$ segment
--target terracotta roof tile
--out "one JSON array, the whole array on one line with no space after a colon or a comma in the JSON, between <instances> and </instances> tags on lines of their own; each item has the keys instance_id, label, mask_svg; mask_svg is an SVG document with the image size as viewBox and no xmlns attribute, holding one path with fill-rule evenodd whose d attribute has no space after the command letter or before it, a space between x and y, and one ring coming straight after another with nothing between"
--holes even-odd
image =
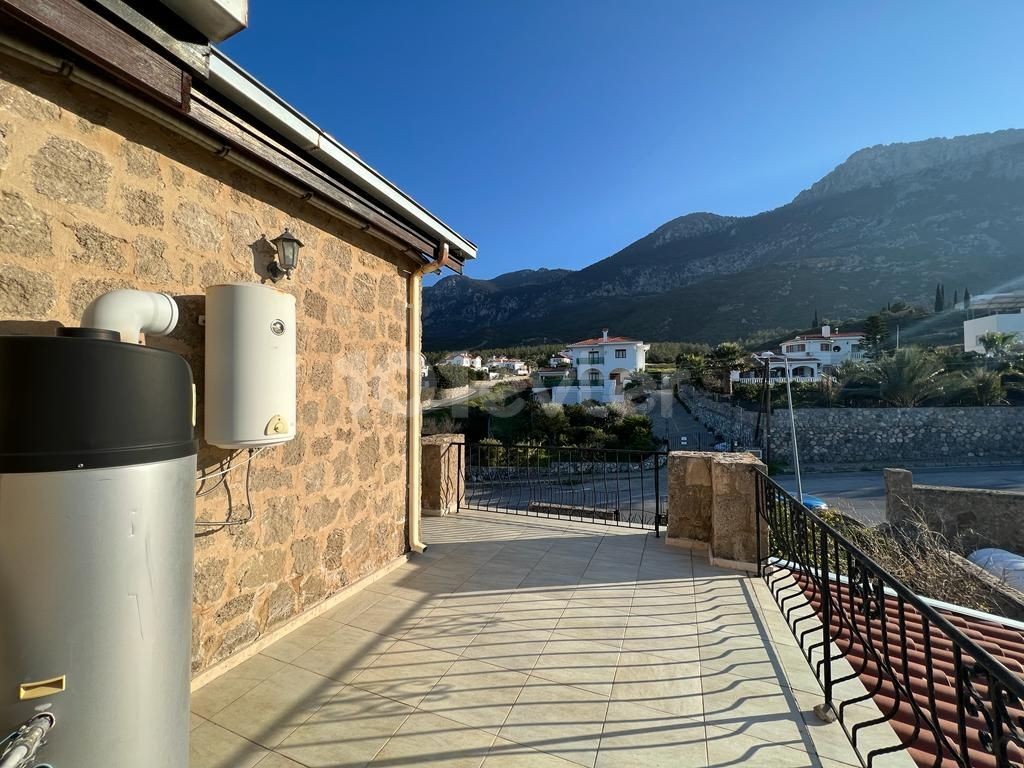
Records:
<instances>
[{"instance_id":1,"label":"terracotta roof tile","mask_svg":"<svg viewBox=\"0 0 1024 768\"><path fill-rule=\"evenodd\" d=\"M861 610L846 611L845 616L854 618L852 628L849 621L840 621L836 610L830 611L833 641L857 673L882 713L894 712L890 723L907 748L908 753L921 768L959 765L948 750L939 746L940 739L921 723L915 712L915 706L931 720L927 667L933 669L934 715L941 729L941 739L958 748L960 736L957 721L957 696L953 644L942 631L930 626L919 612L905 604L901 623L898 598L890 597L885 602L885 622L875 619L868 624ZM987 620L940 608L938 612L1011 671L1024 674L1024 632L995 620ZM978 733L986 727L981 715L967 715L967 729L970 767L975 768L997 768L996 759L982 746ZM822 614L818 590L804 576L794 574L820 618ZM834 601L847 604L861 599L844 585L831 584ZM1024 750L1011 743L1008 755L1014 764L1024 763ZM1007 705L1014 718L1024 718L1024 705L1018 702ZM912 694L913 703L893 685L889 672ZM973 687L983 696L987 696L987 685L976 679ZM880 671L877 652L881 653L887 670ZM896 639L906 636L905 653ZM973 664L973 659L964 653L964 664ZM941 750L942 758L938 762L936 756Z\"/></svg>"},{"instance_id":2,"label":"terracotta roof tile","mask_svg":"<svg viewBox=\"0 0 1024 768\"><path fill-rule=\"evenodd\" d=\"M609 337L607 340L602 337L599 337L576 342L569 345L571 347L584 346L588 346L605 343L640 343L639 340L626 337Z\"/></svg>"}]
</instances>

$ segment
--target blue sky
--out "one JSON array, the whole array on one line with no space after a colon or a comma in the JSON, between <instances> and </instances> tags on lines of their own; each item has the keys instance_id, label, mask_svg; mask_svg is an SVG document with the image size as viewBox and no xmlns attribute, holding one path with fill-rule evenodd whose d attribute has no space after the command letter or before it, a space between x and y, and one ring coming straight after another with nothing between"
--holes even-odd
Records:
<instances>
[{"instance_id":1,"label":"blue sky","mask_svg":"<svg viewBox=\"0 0 1024 768\"><path fill-rule=\"evenodd\" d=\"M1020 55L1024 2L923 0L826 2L739 0L362 0L250 0L250 28L222 44L222 50L481 248L466 273L479 278L528 267L581 267L610 255L675 216L698 210L743 216L778 207L862 146L1024 126L1024 56Z\"/></svg>"}]
</instances>

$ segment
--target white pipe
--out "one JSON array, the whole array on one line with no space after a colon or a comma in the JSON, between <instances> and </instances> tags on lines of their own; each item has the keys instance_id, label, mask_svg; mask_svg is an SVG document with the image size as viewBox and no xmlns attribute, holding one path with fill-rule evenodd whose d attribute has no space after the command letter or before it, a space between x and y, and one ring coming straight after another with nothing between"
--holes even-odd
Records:
<instances>
[{"instance_id":1,"label":"white pipe","mask_svg":"<svg viewBox=\"0 0 1024 768\"><path fill-rule=\"evenodd\" d=\"M407 493L408 499L408 546L412 552L423 552L428 546L421 540L422 449L421 370L420 364L422 347L421 305L422 275L441 270L449 260L449 250L446 242L440 250L439 259L413 271L408 278L408 350L409 362L408 393L409 407L407 423L408 479Z\"/></svg>"},{"instance_id":2,"label":"white pipe","mask_svg":"<svg viewBox=\"0 0 1024 768\"><path fill-rule=\"evenodd\" d=\"M85 310L81 320L82 327L108 329L119 333L122 342L138 344L140 332L150 335L163 336L169 334L178 323L178 307L174 300L167 294L129 289L123 289L106 293L93 300Z\"/></svg>"}]
</instances>

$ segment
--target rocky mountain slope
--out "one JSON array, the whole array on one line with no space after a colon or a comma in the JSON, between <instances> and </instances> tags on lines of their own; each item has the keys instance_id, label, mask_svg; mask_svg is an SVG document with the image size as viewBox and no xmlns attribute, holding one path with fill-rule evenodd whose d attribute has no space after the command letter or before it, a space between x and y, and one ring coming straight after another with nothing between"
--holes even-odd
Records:
<instances>
[{"instance_id":1,"label":"rocky mountain slope","mask_svg":"<svg viewBox=\"0 0 1024 768\"><path fill-rule=\"evenodd\" d=\"M719 340L741 338L766 328L806 326L815 309L830 319L861 316L894 299L930 304L937 281L976 293L1024 282L1024 129L872 147L857 152L785 206L748 218L694 212L670 221L624 249L582 270L524 270L485 280L450 275L424 291L424 343L427 348L482 347L545 341L568 341L594 335L603 326L648 340Z\"/></svg>"}]
</instances>

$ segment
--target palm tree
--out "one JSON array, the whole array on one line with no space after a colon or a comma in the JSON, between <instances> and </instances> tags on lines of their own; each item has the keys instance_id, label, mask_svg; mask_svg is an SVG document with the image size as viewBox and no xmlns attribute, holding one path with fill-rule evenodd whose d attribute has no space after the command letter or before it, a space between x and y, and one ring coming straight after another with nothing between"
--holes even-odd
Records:
<instances>
[{"instance_id":1,"label":"palm tree","mask_svg":"<svg viewBox=\"0 0 1024 768\"><path fill-rule=\"evenodd\" d=\"M846 386L856 380L867 376L867 368L862 363L851 360L846 360L833 368L828 374L822 376L818 384L819 391L823 401L830 407L838 402Z\"/></svg>"},{"instance_id":2,"label":"palm tree","mask_svg":"<svg viewBox=\"0 0 1024 768\"><path fill-rule=\"evenodd\" d=\"M1003 383L1001 374L981 367L977 367L969 371L957 374L954 385L958 390L962 398L968 402L981 406L990 406L1006 404L1006 389Z\"/></svg>"},{"instance_id":3,"label":"palm tree","mask_svg":"<svg viewBox=\"0 0 1024 768\"><path fill-rule=\"evenodd\" d=\"M1012 356L1015 348L1018 344L1018 334L1014 332L1008 332L990 331L980 336L978 340L984 348L986 357L991 358L999 364L1006 364Z\"/></svg>"},{"instance_id":4,"label":"palm tree","mask_svg":"<svg viewBox=\"0 0 1024 768\"><path fill-rule=\"evenodd\" d=\"M881 357L871 365L871 376L879 385L881 399L894 405L902 407L916 407L926 400L942 393L943 389L942 367L933 355L917 347L906 347L896 351L893 355Z\"/></svg>"},{"instance_id":5,"label":"palm tree","mask_svg":"<svg viewBox=\"0 0 1024 768\"><path fill-rule=\"evenodd\" d=\"M692 386L700 388L704 386L704 379L708 371L708 361L705 354L697 352L679 354L676 360L677 365L681 371L685 373L688 381Z\"/></svg>"}]
</instances>

